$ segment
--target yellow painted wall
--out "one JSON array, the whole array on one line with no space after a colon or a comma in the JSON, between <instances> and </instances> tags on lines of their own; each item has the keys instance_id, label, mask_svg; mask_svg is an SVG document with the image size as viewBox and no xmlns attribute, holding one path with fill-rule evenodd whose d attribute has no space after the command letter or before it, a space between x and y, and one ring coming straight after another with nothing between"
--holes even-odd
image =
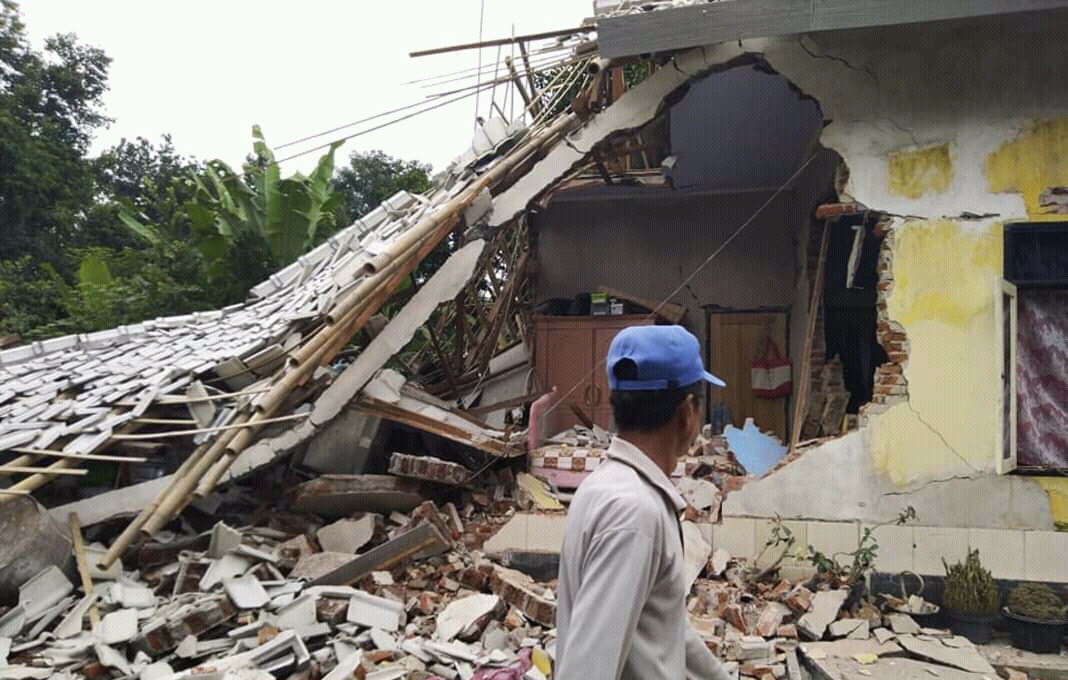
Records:
<instances>
[{"instance_id":1,"label":"yellow painted wall","mask_svg":"<svg viewBox=\"0 0 1068 680\"><path fill-rule=\"evenodd\" d=\"M890 154L887 167L889 188L892 193L914 199L919 198L930 192L938 193L943 192L949 187L954 175L953 165L948 143L916 150L904 151Z\"/></svg>"},{"instance_id":2,"label":"yellow painted wall","mask_svg":"<svg viewBox=\"0 0 1068 680\"><path fill-rule=\"evenodd\" d=\"M1022 194L1031 220L1064 220L1066 215L1047 215L1047 210L1040 205L1039 196L1046 188L1068 186L1068 116L1055 119L1036 121L1025 128L1020 135L1004 144L987 157L985 172L991 192L1013 192Z\"/></svg>"},{"instance_id":3,"label":"yellow painted wall","mask_svg":"<svg viewBox=\"0 0 1068 680\"><path fill-rule=\"evenodd\" d=\"M1002 224L943 220L909 221L898 227L893 261L894 287L888 301L889 317L904 326L911 348L906 371L910 399L872 418L872 463L901 487L915 481L976 470L991 471L999 426L996 405L1000 387L999 360L995 355L994 286L1002 277ZM1002 219L1065 220L1066 215L1050 215L1038 198L1047 187L1068 186L1068 115L1056 119L1035 121L988 155L983 168L955 168L946 145L890 155L886 163L891 193L917 199L946 189L957 172L983 175L991 192L1021 194L1028 215L1003 215ZM1068 528L1068 478L1034 478L1048 494L1054 521Z\"/></svg>"},{"instance_id":4,"label":"yellow painted wall","mask_svg":"<svg viewBox=\"0 0 1068 680\"><path fill-rule=\"evenodd\" d=\"M994 282L1001 276L1001 225L983 226L942 220L909 222L897 228L893 269L895 284L888 302L890 318L904 326L911 350L905 374L909 386L910 402L896 405L873 419L873 463L902 487L914 479L930 478L949 471L962 473L992 469L996 429L995 412L998 384L995 368L993 301Z\"/></svg>"}]
</instances>

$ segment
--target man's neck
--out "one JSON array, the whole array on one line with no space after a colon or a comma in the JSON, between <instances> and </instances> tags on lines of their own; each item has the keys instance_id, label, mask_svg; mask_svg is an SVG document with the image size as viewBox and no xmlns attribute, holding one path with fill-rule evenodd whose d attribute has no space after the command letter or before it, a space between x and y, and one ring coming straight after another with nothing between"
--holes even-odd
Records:
<instances>
[{"instance_id":1,"label":"man's neck","mask_svg":"<svg viewBox=\"0 0 1068 680\"><path fill-rule=\"evenodd\" d=\"M644 432L620 432L617 436L638 448L658 466L666 475L670 476L676 467L678 458L671 443L659 432L648 433Z\"/></svg>"}]
</instances>

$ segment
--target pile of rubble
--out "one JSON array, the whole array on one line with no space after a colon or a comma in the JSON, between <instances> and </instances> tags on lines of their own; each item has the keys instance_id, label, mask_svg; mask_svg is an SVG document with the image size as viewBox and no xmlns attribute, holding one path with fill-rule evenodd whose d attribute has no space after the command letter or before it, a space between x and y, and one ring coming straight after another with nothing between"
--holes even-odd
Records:
<instances>
[{"instance_id":1,"label":"pile of rubble","mask_svg":"<svg viewBox=\"0 0 1068 680\"><path fill-rule=\"evenodd\" d=\"M96 564L105 551L103 544L76 545L77 571L69 574L52 565L19 587L18 604L0 612L0 678L137 677L146 680L169 678L420 678L543 679L550 672L555 606L552 592L522 574L489 562L478 550L512 512L514 481L508 469L487 473L493 488L463 487L444 491L462 467L442 460L394 455L391 466L395 475L324 476L297 484L263 484L261 489L233 488L214 510L228 520L197 532L183 516L181 530L163 532L124 555L123 561L103 571ZM438 504L422 498L434 495L459 499ZM417 479L434 479L437 493ZM82 584L77 594L72 578Z\"/></svg>"},{"instance_id":2,"label":"pile of rubble","mask_svg":"<svg viewBox=\"0 0 1068 680\"><path fill-rule=\"evenodd\" d=\"M969 640L940 629L922 627L908 612L908 605L893 598L883 598L878 608L864 593L862 582L852 587L832 578L815 577L804 583L759 580L768 574L717 550L705 571L712 578L696 580L688 602L691 621L708 645L742 677L764 680L797 680L808 677L860 680L865 677L926 679L937 677L958 680L993 680L996 674L992 666Z\"/></svg>"}]
</instances>

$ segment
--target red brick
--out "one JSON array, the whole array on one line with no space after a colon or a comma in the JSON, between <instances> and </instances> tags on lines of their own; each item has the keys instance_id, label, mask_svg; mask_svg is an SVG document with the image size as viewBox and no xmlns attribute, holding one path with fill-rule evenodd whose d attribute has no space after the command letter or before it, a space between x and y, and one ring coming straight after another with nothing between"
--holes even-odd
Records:
<instances>
[{"instance_id":1,"label":"red brick","mask_svg":"<svg viewBox=\"0 0 1068 680\"><path fill-rule=\"evenodd\" d=\"M725 621L744 634L749 634L749 626L742 611L741 606L737 604L731 604L724 608L722 617Z\"/></svg>"},{"instance_id":2,"label":"red brick","mask_svg":"<svg viewBox=\"0 0 1068 680\"><path fill-rule=\"evenodd\" d=\"M813 593L804 586L797 586L784 598L783 602L798 615L806 612L811 608Z\"/></svg>"},{"instance_id":3,"label":"red brick","mask_svg":"<svg viewBox=\"0 0 1068 680\"><path fill-rule=\"evenodd\" d=\"M794 624L786 624L779 627L776 633L776 636L782 638L797 639L798 635L796 627Z\"/></svg>"}]
</instances>

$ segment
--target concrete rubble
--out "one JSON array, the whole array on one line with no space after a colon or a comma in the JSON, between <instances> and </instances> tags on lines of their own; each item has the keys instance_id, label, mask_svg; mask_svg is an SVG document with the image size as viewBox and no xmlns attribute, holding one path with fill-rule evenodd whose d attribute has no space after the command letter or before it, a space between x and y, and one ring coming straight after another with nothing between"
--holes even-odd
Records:
<instances>
[{"instance_id":1,"label":"concrete rubble","mask_svg":"<svg viewBox=\"0 0 1068 680\"><path fill-rule=\"evenodd\" d=\"M77 571L47 566L23 583L10 607L0 607L0 644L2 677L171 680L188 678L403 679L552 678L556 607L554 581L542 582L483 553L483 544L531 505L531 482L505 465L459 484L461 464L430 458L423 465L394 453L391 475L325 475L306 481L279 469L216 501L209 520L193 514L126 551L120 564L106 571L91 568L109 539L106 527L94 527L85 571L95 588L86 595ZM920 625L886 601L881 612L872 602L850 596L849 585L824 575L795 583L719 549L712 552L694 521L682 522L691 590L687 605L691 622L709 648L742 678L779 679L891 677L993 678L992 666L968 640ZM677 479L708 482L680 484L698 504L727 463L702 450L697 461L683 461ZM557 500L555 488L536 490Z\"/></svg>"}]
</instances>

